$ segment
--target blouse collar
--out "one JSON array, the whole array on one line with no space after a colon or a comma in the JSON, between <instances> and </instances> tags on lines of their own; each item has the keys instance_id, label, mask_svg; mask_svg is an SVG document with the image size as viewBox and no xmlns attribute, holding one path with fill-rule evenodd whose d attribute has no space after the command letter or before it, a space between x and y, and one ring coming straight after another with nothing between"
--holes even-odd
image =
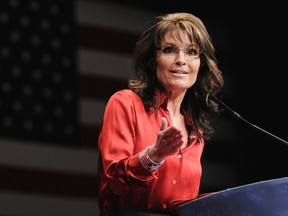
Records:
<instances>
[{"instance_id":1,"label":"blouse collar","mask_svg":"<svg viewBox=\"0 0 288 216\"><path fill-rule=\"evenodd\" d=\"M167 103L168 99L165 93L161 91L158 89L156 89L154 95L156 106L158 108L162 107L163 109L167 109Z\"/></svg>"}]
</instances>

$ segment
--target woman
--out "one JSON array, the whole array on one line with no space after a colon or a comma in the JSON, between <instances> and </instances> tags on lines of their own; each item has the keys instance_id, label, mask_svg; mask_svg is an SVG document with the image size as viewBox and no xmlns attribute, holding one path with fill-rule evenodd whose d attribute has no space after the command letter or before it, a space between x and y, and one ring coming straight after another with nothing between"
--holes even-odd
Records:
<instances>
[{"instance_id":1,"label":"woman","mask_svg":"<svg viewBox=\"0 0 288 216\"><path fill-rule=\"evenodd\" d=\"M162 215L177 215L177 208L182 204L198 196L202 172L201 163L201 157L206 140L210 139L213 133L212 120L220 111L215 103L209 99L209 94L215 94L220 91L224 83L222 74L218 67L214 49L209 35L204 25L200 19L189 13L170 13L156 18L141 35L136 45L133 57L134 75L129 81L128 89L121 90L112 95L107 104L98 141L99 153L99 204L102 215Z\"/></svg>"}]
</instances>

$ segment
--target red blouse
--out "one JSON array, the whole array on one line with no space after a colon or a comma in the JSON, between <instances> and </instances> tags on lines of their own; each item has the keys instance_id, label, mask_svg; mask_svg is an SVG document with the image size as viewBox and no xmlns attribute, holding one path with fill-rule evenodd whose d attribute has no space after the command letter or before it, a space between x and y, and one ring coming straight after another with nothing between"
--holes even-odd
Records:
<instances>
[{"instance_id":1,"label":"red blouse","mask_svg":"<svg viewBox=\"0 0 288 216\"><path fill-rule=\"evenodd\" d=\"M115 206L115 208L126 209L149 210L165 212L174 212L179 205L198 196L201 176L202 175L201 158L204 146L204 142L202 138L197 138L194 132L189 132L189 144L187 148L179 150L178 153L165 159L165 163L154 172L148 172L141 164L138 157L140 152L148 146L153 145L156 141L156 136L161 124L161 117L166 117L170 126L172 124L169 112L166 107L166 96L158 91L156 94L158 109L152 108L147 112L144 108L143 104L139 96L132 91L126 89L117 92L109 99L104 113L102 129L99 135L98 141L99 153L99 175L100 179L99 196L99 205L101 211L107 211ZM187 127L191 126L191 121L185 117Z\"/></svg>"}]
</instances>

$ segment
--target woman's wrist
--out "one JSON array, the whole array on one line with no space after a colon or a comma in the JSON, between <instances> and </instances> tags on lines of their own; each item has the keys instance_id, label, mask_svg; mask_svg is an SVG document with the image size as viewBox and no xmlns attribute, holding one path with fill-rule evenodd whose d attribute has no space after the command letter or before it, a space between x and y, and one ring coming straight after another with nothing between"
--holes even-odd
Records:
<instances>
[{"instance_id":1,"label":"woman's wrist","mask_svg":"<svg viewBox=\"0 0 288 216\"><path fill-rule=\"evenodd\" d=\"M147 171L152 172L157 170L157 168L158 168L163 164L165 160L164 160L160 162L155 162L150 158L149 153L150 146L149 146L143 150L139 155L139 159L142 165Z\"/></svg>"}]
</instances>

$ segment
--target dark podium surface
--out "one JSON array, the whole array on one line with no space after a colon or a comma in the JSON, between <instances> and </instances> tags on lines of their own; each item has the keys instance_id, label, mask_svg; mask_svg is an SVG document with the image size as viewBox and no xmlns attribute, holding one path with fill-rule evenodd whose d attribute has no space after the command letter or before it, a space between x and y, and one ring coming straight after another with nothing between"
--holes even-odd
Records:
<instances>
[{"instance_id":1,"label":"dark podium surface","mask_svg":"<svg viewBox=\"0 0 288 216\"><path fill-rule=\"evenodd\" d=\"M283 178L280 178L253 183L216 192L188 202L179 207L179 216L288 216L288 176Z\"/></svg>"}]
</instances>

